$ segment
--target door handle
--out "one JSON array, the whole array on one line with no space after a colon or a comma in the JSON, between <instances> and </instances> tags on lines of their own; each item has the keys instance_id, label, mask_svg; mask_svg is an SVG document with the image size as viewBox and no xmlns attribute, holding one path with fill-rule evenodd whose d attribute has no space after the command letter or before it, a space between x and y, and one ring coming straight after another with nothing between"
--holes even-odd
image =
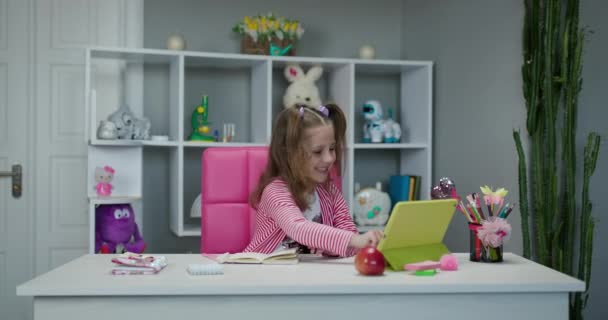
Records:
<instances>
[{"instance_id":1,"label":"door handle","mask_svg":"<svg viewBox=\"0 0 608 320\"><path fill-rule=\"evenodd\" d=\"M12 166L12 171L0 171L0 177L12 177L12 195L14 198L18 198L21 196L22 192L22 166L17 164Z\"/></svg>"}]
</instances>

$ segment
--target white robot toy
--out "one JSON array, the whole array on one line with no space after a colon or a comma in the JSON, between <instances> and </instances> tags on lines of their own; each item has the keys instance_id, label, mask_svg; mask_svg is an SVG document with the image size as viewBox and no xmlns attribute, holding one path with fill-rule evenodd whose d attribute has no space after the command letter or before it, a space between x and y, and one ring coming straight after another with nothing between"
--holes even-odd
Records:
<instances>
[{"instance_id":1,"label":"white robot toy","mask_svg":"<svg viewBox=\"0 0 608 320\"><path fill-rule=\"evenodd\" d=\"M363 105L363 112L366 122L363 128L363 142L368 143L379 143L383 142L388 143L396 143L400 141L402 132L401 131L401 126L390 118L388 119L383 119L383 110L381 104L375 100L368 100Z\"/></svg>"}]
</instances>

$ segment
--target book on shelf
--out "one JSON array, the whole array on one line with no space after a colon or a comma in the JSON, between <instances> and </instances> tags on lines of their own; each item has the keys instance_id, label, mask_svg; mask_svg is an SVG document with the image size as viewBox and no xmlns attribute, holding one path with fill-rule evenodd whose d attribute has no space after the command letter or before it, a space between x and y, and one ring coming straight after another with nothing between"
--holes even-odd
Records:
<instances>
[{"instance_id":1,"label":"book on shelf","mask_svg":"<svg viewBox=\"0 0 608 320\"><path fill-rule=\"evenodd\" d=\"M389 181L389 193L391 201L393 207L397 202L406 201L412 201L420 199L420 184L421 176L415 175L391 175Z\"/></svg>"},{"instance_id":2,"label":"book on shelf","mask_svg":"<svg viewBox=\"0 0 608 320\"><path fill-rule=\"evenodd\" d=\"M127 252L110 259L114 264L111 273L115 275L145 274L155 274L163 270L167 265L167 260L165 256L156 256L139 254Z\"/></svg>"},{"instance_id":3,"label":"book on shelf","mask_svg":"<svg viewBox=\"0 0 608 320\"><path fill-rule=\"evenodd\" d=\"M253 264L294 264L298 263L298 258L296 248L282 250L267 254L259 253L255 252L227 253L216 256L215 260L219 263Z\"/></svg>"},{"instance_id":4,"label":"book on shelf","mask_svg":"<svg viewBox=\"0 0 608 320\"><path fill-rule=\"evenodd\" d=\"M410 185L410 175L391 175L389 181L389 194L393 208L397 202L404 201L409 201Z\"/></svg>"}]
</instances>

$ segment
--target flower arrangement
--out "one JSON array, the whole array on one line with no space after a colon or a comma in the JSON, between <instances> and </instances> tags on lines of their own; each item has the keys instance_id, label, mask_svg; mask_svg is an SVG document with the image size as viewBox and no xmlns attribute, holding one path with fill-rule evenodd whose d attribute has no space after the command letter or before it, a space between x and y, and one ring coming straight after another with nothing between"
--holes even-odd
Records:
<instances>
[{"instance_id":1,"label":"flower arrangement","mask_svg":"<svg viewBox=\"0 0 608 320\"><path fill-rule=\"evenodd\" d=\"M242 49L244 53L279 55L295 55L295 44L301 37L304 32L301 23L297 20L276 16L272 12L265 15L246 16L232 28L233 32L237 33L242 36Z\"/></svg>"}]
</instances>

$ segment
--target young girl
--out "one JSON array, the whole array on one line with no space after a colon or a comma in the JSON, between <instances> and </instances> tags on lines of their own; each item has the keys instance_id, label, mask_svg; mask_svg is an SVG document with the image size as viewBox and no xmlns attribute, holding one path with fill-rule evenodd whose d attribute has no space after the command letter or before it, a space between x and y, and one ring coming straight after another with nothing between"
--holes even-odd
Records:
<instances>
[{"instance_id":1,"label":"young girl","mask_svg":"<svg viewBox=\"0 0 608 320\"><path fill-rule=\"evenodd\" d=\"M326 255L352 256L361 248L368 246L376 246L384 234L380 231L372 231L359 235L349 212L348 208L342 195L329 176L334 165L339 169L343 154L346 121L345 116L339 107L333 104L323 106L313 107L298 105L282 110L277 119L272 135L267 166L256 189L251 196L250 203L257 211L255 232L251 241L244 251L267 253L286 248L298 247L298 252L321 252Z\"/></svg>"}]
</instances>

